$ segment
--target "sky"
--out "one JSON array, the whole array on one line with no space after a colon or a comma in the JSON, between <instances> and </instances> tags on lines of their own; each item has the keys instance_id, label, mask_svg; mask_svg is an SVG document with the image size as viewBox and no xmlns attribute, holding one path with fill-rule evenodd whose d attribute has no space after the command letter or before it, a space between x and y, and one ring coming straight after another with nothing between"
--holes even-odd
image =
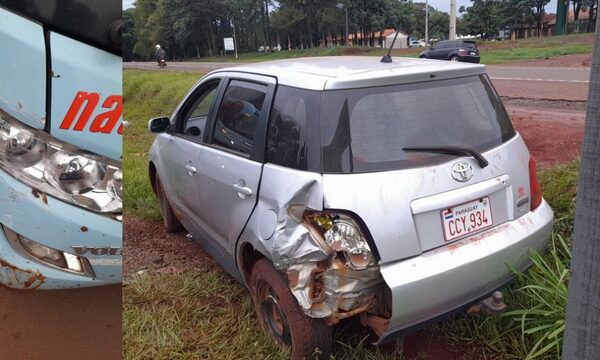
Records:
<instances>
[{"instance_id":1,"label":"sky","mask_svg":"<svg viewBox=\"0 0 600 360\"><path fill-rule=\"evenodd\" d=\"M122 0L122 8L125 9L129 8L133 6L133 2L136 0Z\"/></svg>"},{"instance_id":2,"label":"sky","mask_svg":"<svg viewBox=\"0 0 600 360\"><path fill-rule=\"evenodd\" d=\"M449 12L450 6L450 0L428 0L430 6L435 8L440 11ZM556 13L557 0L552 0L545 6L546 13ZM457 0L457 16L461 16L458 13L458 9L462 6L468 7L472 3L468 0ZM132 7L135 0L123 0L123 9L126 9ZM423 0L412 0L415 1L425 1Z\"/></svg>"}]
</instances>

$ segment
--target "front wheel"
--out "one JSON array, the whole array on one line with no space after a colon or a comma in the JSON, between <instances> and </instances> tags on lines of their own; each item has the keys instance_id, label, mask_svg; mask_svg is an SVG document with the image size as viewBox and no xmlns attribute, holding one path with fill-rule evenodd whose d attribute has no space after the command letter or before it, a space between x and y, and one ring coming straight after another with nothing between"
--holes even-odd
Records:
<instances>
[{"instance_id":1,"label":"front wheel","mask_svg":"<svg viewBox=\"0 0 600 360\"><path fill-rule=\"evenodd\" d=\"M291 347L291 360L297 360L328 359L332 350L332 330L323 320L310 318L304 314L291 291L288 283L282 274L274 268L268 259L262 258L256 262L252 270L250 282L250 288L256 313L261 324L278 343Z\"/></svg>"},{"instance_id":2,"label":"front wheel","mask_svg":"<svg viewBox=\"0 0 600 360\"><path fill-rule=\"evenodd\" d=\"M450 57L450 61L459 61L459 60L458 56L454 55Z\"/></svg>"}]
</instances>

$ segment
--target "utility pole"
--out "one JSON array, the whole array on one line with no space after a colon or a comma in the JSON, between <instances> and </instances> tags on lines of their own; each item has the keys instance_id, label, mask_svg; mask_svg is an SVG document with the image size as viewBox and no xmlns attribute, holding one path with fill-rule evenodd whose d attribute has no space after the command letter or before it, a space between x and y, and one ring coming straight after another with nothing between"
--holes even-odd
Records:
<instances>
[{"instance_id":1,"label":"utility pole","mask_svg":"<svg viewBox=\"0 0 600 360\"><path fill-rule=\"evenodd\" d=\"M349 46L349 39L348 20L348 0L346 0L345 5L345 23L346 41L346 46Z\"/></svg>"},{"instance_id":2,"label":"utility pole","mask_svg":"<svg viewBox=\"0 0 600 360\"><path fill-rule=\"evenodd\" d=\"M235 57L237 60L238 56L237 41L237 40L235 28L234 17L232 17L233 36L234 46Z\"/></svg>"},{"instance_id":3,"label":"utility pole","mask_svg":"<svg viewBox=\"0 0 600 360\"><path fill-rule=\"evenodd\" d=\"M577 196L576 201L575 224L571 265L571 273L568 286L568 296L562 358L566 360L577 359L597 359L600 352L600 341L598 341L598 330L600 326L600 313L598 309L598 296L600 292L600 264L598 260L600 256L600 22L596 22L595 45L592 60L582 152L580 165Z\"/></svg>"},{"instance_id":4,"label":"utility pole","mask_svg":"<svg viewBox=\"0 0 600 360\"><path fill-rule=\"evenodd\" d=\"M450 12L449 33L449 39L453 41L456 37L456 0L450 0Z\"/></svg>"},{"instance_id":5,"label":"utility pole","mask_svg":"<svg viewBox=\"0 0 600 360\"><path fill-rule=\"evenodd\" d=\"M555 35L566 35L566 23L569 4L569 0L558 0L557 5Z\"/></svg>"},{"instance_id":6,"label":"utility pole","mask_svg":"<svg viewBox=\"0 0 600 360\"><path fill-rule=\"evenodd\" d=\"M426 46L429 46L428 26L428 0L426 0L425 3L425 40Z\"/></svg>"}]
</instances>

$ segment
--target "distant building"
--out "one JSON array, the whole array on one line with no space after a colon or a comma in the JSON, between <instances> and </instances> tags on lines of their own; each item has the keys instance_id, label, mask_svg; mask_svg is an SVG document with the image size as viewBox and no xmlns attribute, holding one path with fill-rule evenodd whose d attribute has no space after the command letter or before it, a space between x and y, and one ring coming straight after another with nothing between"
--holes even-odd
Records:
<instances>
[{"instance_id":1,"label":"distant building","mask_svg":"<svg viewBox=\"0 0 600 360\"><path fill-rule=\"evenodd\" d=\"M400 31L399 30L398 35L398 36L395 43L394 44L394 48L408 48L409 46L408 42L410 37L406 34ZM383 47L388 48L391 44L394 39L395 34L396 36L396 31L393 31L386 36L385 35Z\"/></svg>"},{"instance_id":2,"label":"distant building","mask_svg":"<svg viewBox=\"0 0 600 360\"><path fill-rule=\"evenodd\" d=\"M536 23L534 22L530 24L520 24L513 27L510 33L511 39L534 37L541 35L542 36L551 36L556 34L556 14L552 13L543 15L541 32L538 31ZM573 10L568 10L567 27L568 33L579 32L586 32L588 27L590 13L588 8L582 8L579 12L577 21ZM504 38L508 36L500 29L499 37Z\"/></svg>"},{"instance_id":3,"label":"distant building","mask_svg":"<svg viewBox=\"0 0 600 360\"><path fill-rule=\"evenodd\" d=\"M349 44L352 46L388 47L389 47L393 40L396 33L396 29L386 29L382 31L370 32L363 37L363 33L349 33ZM394 48L407 48L409 36L406 34L400 31L397 39L394 45ZM328 37L327 40L328 44L336 45L344 45L345 41L344 37L337 36L333 38Z\"/></svg>"}]
</instances>

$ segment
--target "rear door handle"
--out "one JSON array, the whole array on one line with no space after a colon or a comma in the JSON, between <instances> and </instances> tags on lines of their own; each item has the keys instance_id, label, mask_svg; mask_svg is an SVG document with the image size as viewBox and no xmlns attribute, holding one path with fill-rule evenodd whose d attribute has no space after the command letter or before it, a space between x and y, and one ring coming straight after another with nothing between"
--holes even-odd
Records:
<instances>
[{"instance_id":1,"label":"rear door handle","mask_svg":"<svg viewBox=\"0 0 600 360\"><path fill-rule=\"evenodd\" d=\"M197 172L196 166L195 168L190 162L185 166L189 175L192 176Z\"/></svg>"},{"instance_id":2,"label":"rear door handle","mask_svg":"<svg viewBox=\"0 0 600 360\"><path fill-rule=\"evenodd\" d=\"M253 193L252 189L248 187L246 187L246 184L244 180L240 180L239 183L233 184L232 185L232 186L237 193L240 198L243 199L252 195Z\"/></svg>"}]
</instances>

